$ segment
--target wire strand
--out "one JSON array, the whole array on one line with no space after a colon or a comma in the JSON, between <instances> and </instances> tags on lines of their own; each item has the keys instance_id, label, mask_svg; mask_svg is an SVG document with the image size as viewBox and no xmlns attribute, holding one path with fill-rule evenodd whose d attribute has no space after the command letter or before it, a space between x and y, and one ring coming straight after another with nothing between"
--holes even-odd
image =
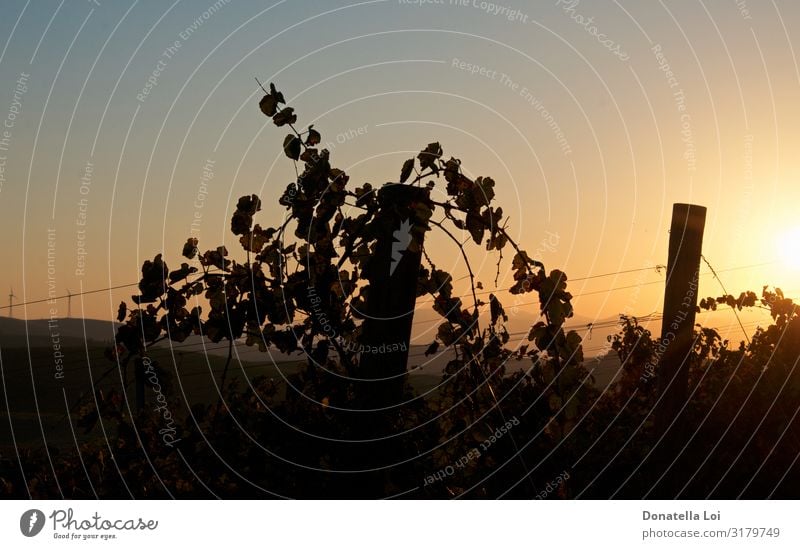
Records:
<instances>
[{"instance_id":1,"label":"wire strand","mask_svg":"<svg viewBox=\"0 0 800 549\"><path fill-rule=\"evenodd\" d=\"M716 279L719 283L721 288L725 295L729 295L729 293L725 287L723 283L714 269L708 260L705 256L701 254L701 257L707 265ZM737 308L732 308L737 321L739 324L745 338L749 347L750 344L750 340L747 334L736 309Z\"/></svg>"}]
</instances>

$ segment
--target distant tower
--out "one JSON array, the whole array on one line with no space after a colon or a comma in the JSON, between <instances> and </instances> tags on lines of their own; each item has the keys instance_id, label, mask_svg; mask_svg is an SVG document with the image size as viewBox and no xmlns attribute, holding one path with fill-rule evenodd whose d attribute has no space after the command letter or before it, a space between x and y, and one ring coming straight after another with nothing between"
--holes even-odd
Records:
<instances>
[{"instance_id":1,"label":"distant tower","mask_svg":"<svg viewBox=\"0 0 800 549\"><path fill-rule=\"evenodd\" d=\"M9 317L13 319L13 301L16 297L13 292L13 286L10 290L9 296Z\"/></svg>"},{"instance_id":2,"label":"distant tower","mask_svg":"<svg viewBox=\"0 0 800 549\"><path fill-rule=\"evenodd\" d=\"M70 289L67 289L68 295L68 309L67 318L71 318L71 299L73 294L72 294Z\"/></svg>"}]
</instances>

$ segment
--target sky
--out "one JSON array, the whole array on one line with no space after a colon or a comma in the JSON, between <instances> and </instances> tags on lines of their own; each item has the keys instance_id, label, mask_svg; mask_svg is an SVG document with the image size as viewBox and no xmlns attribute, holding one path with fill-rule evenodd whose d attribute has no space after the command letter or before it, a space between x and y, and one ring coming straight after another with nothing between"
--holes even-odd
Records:
<instances>
[{"instance_id":1,"label":"sky","mask_svg":"<svg viewBox=\"0 0 800 549\"><path fill-rule=\"evenodd\" d=\"M189 236L199 237L201 250L235 242L229 220L239 195L257 193L265 204L256 221L267 227L281 222L285 212L276 202L295 169L281 151L284 133L257 110L261 93L254 79L275 83L299 115L299 126L314 124L328 144L334 165L349 172L352 187L397 180L402 163L433 141L441 142L446 157L459 157L467 174L495 178L498 204L508 214L510 234L549 268L566 271L580 321L625 314L645 315L662 309L664 273L655 267L665 263L673 202L699 204L708 208L703 251L720 276L718 281L703 267L700 294L721 295L720 281L731 294L773 284L798 297L797 240L800 163L800 75L795 52L800 44L800 5L792 0L729 1L501 0L241 1L4 1L0 21L0 220L0 246L7 251L0 274L1 306L13 287L16 318L57 316L114 317L120 300L129 300L133 288L103 289L138 282L142 262L161 252L170 266L179 265L182 245ZM428 238L429 252L458 279L466 273L457 250L442 234ZM486 290L493 289L496 258L477 246L467 247ZM517 298L502 293L507 309L537 312L533 296ZM53 295L104 290L54 303L18 305ZM511 285L505 269L497 286Z\"/></svg>"}]
</instances>

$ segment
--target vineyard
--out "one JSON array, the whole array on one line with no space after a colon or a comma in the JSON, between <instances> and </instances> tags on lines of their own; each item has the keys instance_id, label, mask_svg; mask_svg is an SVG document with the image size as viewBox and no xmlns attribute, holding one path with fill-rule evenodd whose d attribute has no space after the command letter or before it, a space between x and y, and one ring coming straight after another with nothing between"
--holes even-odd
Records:
<instances>
[{"instance_id":1,"label":"vineyard","mask_svg":"<svg viewBox=\"0 0 800 549\"><path fill-rule=\"evenodd\" d=\"M280 91L270 84L257 108L284 132L283 153L297 167L297 178L276 196L246 195L238 200L229 227L241 248L233 250L191 237L143 263L136 295L119 305L116 339L104 352L112 375L76 403L70 424L81 433L79 447L52 454L43 448L20 448L17 464L8 459L0 471L0 488L6 497L65 498L517 498L538 499L653 498L795 498L800 477L800 428L796 403L800 401L800 323L795 303L778 289L708 297L696 295L705 208L675 205L661 334L653 334L635 317L623 314L606 347L620 365L609 384L598 384L584 355L584 339L567 324L574 314L567 274L540 261L514 240L491 176L467 177L460 159L447 156L441 143L431 143L399 167L396 180L379 187L353 183L345 171L333 167L330 150L319 148L324 136L313 126L303 127ZM448 357L436 380L422 385L408 368L415 308L424 298L437 314L436 335L421 355ZM719 308L767 310L772 322L739 341L724 340L717 330L694 323L696 313ZM228 354L206 355L208 367L193 383L205 383L209 398L189 403L175 350L197 335ZM512 296L530 295L535 319L521 344L513 338L497 281L503 272L513 275ZM424 243L436 231L451 242L468 274L465 291ZM262 352L260 371L249 376L237 358L239 343ZM496 264L495 284L479 281L472 262L488 254ZM261 219L262 200L277 199L287 215L280 221ZM275 364L271 353L295 357L289 367Z\"/></svg>"}]
</instances>

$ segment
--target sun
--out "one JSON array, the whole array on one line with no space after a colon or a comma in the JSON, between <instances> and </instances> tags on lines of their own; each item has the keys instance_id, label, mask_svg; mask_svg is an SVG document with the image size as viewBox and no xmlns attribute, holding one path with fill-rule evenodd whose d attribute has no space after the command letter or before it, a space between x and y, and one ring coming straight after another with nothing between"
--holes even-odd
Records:
<instances>
[{"instance_id":1,"label":"sun","mask_svg":"<svg viewBox=\"0 0 800 549\"><path fill-rule=\"evenodd\" d=\"M784 264L789 267L800 270L800 226L792 228L778 238L778 250L781 259Z\"/></svg>"}]
</instances>

